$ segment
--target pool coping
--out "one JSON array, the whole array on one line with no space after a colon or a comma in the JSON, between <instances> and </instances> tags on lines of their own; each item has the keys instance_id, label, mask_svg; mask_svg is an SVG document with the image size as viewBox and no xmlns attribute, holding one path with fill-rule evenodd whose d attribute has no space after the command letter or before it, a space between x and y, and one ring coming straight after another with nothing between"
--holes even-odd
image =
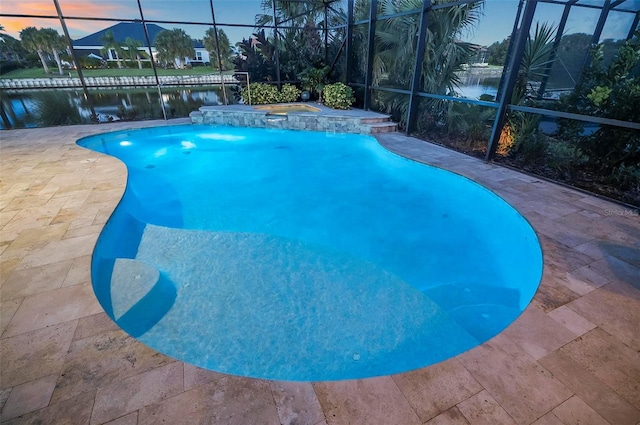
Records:
<instances>
[{"instance_id":1,"label":"pool coping","mask_svg":"<svg viewBox=\"0 0 640 425\"><path fill-rule=\"evenodd\" d=\"M640 318L640 219L620 205L397 133L376 136L382 145L395 152L463 175L498 193L531 222L544 249L544 277L532 303L508 329L479 347L436 365L397 375L350 381L298 383L249 379L203 370L156 353L123 333L103 313L90 289L89 260L97 235L122 195L126 181L126 169L120 161L77 146L74 140L96 133L160 125L185 124L188 119L2 131L2 245L1 293L2 311L0 406L3 423L14 424L41 420L53 423L129 424L199 422L286 424L339 425L345 424L400 425L479 422L507 424L564 423L638 424L640 420L640 393L636 390L640 374L640 334L636 328Z\"/></svg>"}]
</instances>

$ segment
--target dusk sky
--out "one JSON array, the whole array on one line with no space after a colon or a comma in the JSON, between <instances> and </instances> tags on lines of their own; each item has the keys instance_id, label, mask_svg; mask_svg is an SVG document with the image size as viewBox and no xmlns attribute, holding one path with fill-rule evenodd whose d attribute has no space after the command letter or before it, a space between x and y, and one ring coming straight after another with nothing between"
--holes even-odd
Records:
<instances>
[{"instance_id":1,"label":"dusk sky","mask_svg":"<svg viewBox=\"0 0 640 425\"><path fill-rule=\"evenodd\" d=\"M466 40L482 45L488 45L496 41L501 41L510 34L518 5L518 0L485 0L484 16L477 28L465 36ZM208 0L141 0L146 20L205 22L212 20ZM106 17L128 19L140 18L136 0L59 0L64 16L83 17ZM255 21L255 15L261 13L261 0L214 0L216 21L220 23L235 23L253 25ZM0 6L1 13L56 15L52 0L4 0ZM598 18L598 10L573 7L564 33L569 34L579 32L592 33ZM18 37L21 29L27 26L52 27L61 31L58 19L21 19L0 17L0 23L11 36ZM611 12L601 38L625 38L633 18L632 13ZM79 38L114 24L107 21L99 22L68 19L67 24L72 38ZM563 7L559 5L539 3L536 12L535 21L558 24ZM233 44L252 33L250 28L223 27ZM172 24L159 24L167 28L181 27L194 38L202 38L207 27L199 25L193 26L180 26ZM637 9L640 5L640 0L627 0L628 9ZM580 0L593 4L601 4L603 0Z\"/></svg>"}]
</instances>

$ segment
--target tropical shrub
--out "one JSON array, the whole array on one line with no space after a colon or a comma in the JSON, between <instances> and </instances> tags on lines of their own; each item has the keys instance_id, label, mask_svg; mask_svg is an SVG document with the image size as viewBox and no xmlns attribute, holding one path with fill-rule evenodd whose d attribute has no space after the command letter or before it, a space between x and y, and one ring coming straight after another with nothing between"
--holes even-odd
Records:
<instances>
[{"instance_id":1,"label":"tropical shrub","mask_svg":"<svg viewBox=\"0 0 640 425\"><path fill-rule=\"evenodd\" d=\"M303 89L309 91L312 95L317 94L318 100L322 101L322 95L330 68L326 66L319 68L311 67L298 74Z\"/></svg>"},{"instance_id":2,"label":"tropical shrub","mask_svg":"<svg viewBox=\"0 0 640 425\"><path fill-rule=\"evenodd\" d=\"M281 89L278 102L282 103L295 102L299 99L301 92L302 91L295 86L290 84L284 84Z\"/></svg>"},{"instance_id":3,"label":"tropical shrub","mask_svg":"<svg viewBox=\"0 0 640 425\"><path fill-rule=\"evenodd\" d=\"M592 53L591 65L585 70L580 83L571 94L561 99L560 109L565 111L635 122L640 122L640 77L636 68L640 60L640 33L636 33L634 38L624 43L608 66L604 65L603 45L597 46ZM571 126L561 121L561 130L564 136L572 139L588 158L588 165L592 168L608 174L613 172L621 166L640 168L640 133L635 130L603 125L594 132L584 132L582 126Z\"/></svg>"},{"instance_id":4,"label":"tropical shrub","mask_svg":"<svg viewBox=\"0 0 640 425\"><path fill-rule=\"evenodd\" d=\"M248 90L246 86L242 90L242 96L245 102L253 105L277 103L280 101L279 93L275 86L263 83L251 83Z\"/></svg>"},{"instance_id":5,"label":"tropical shrub","mask_svg":"<svg viewBox=\"0 0 640 425\"><path fill-rule=\"evenodd\" d=\"M299 89L293 85L289 84L284 84L279 92L276 86L263 83L252 83L250 86L250 90L245 87L242 90L242 97L247 105L250 101L252 105L293 102L297 101L301 93ZM250 99L249 96L249 90L250 92Z\"/></svg>"},{"instance_id":6,"label":"tropical shrub","mask_svg":"<svg viewBox=\"0 0 640 425\"><path fill-rule=\"evenodd\" d=\"M352 88L340 82L337 83L328 85L324 87L324 104L329 107L335 109L349 109L355 100Z\"/></svg>"}]
</instances>

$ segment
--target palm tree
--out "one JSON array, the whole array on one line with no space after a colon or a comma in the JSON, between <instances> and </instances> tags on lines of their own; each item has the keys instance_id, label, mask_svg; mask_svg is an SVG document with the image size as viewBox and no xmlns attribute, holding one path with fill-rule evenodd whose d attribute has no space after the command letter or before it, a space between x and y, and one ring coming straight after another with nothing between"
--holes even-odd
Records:
<instances>
[{"instance_id":1,"label":"palm tree","mask_svg":"<svg viewBox=\"0 0 640 425\"><path fill-rule=\"evenodd\" d=\"M20 37L23 47L28 51L37 53L43 66L45 73L48 74L49 70L46 60L45 55L47 47L46 43L43 36L42 37L41 31L34 27L28 27L23 29L20 33Z\"/></svg>"},{"instance_id":2,"label":"palm tree","mask_svg":"<svg viewBox=\"0 0 640 425\"><path fill-rule=\"evenodd\" d=\"M220 71L230 69L233 51L232 51L229 39L223 29L217 29L218 45L216 45L214 29L211 28L206 31L203 43L210 55L212 63L217 63L217 55L220 54Z\"/></svg>"},{"instance_id":3,"label":"palm tree","mask_svg":"<svg viewBox=\"0 0 640 425\"><path fill-rule=\"evenodd\" d=\"M475 53L474 47L469 43L457 41L478 22L483 6L482 2L439 8L430 12L426 36L426 44L423 63L417 71L421 73L420 78L420 89L428 93L444 95L453 95L459 83L457 72L462 71L462 65L468 62ZM408 88L411 84L413 63L415 59L420 16L418 13L379 22L376 31L375 49L372 78L373 85L381 85L404 88ZM402 124L406 118L409 102L407 96L394 93L381 93L379 100L388 112L397 112ZM408 0L401 2L393 0L381 0L382 15L389 15L422 8L423 0ZM447 119L447 102L436 100L426 102L432 114L442 121ZM450 0L433 0L434 5L448 3Z\"/></svg>"},{"instance_id":4,"label":"palm tree","mask_svg":"<svg viewBox=\"0 0 640 425\"><path fill-rule=\"evenodd\" d=\"M103 49L100 51L108 57L109 55L109 51L114 51L117 63L118 64L118 68L122 68L122 65L120 55L123 51L121 44L115 38L114 33L110 30L105 32L104 36L99 39L103 44Z\"/></svg>"},{"instance_id":5,"label":"palm tree","mask_svg":"<svg viewBox=\"0 0 640 425\"><path fill-rule=\"evenodd\" d=\"M47 52L52 53L57 64L59 72L59 75L63 75L62 62L60 56L60 52L66 51L67 47L66 39L58 33L55 29L51 28L45 28L40 30L41 35L44 43L46 47Z\"/></svg>"},{"instance_id":6,"label":"palm tree","mask_svg":"<svg viewBox=\"0 0 640 425\"><path fill-rule=\"evenodd\" d=\"M548 66L553 60L551 54L553 47L553 42L557 31L557 27L546 23L537 23L533 36L529 35L525 45L512 100L512 104L519 104L528 95L534 91L530 84L533 81L541 81L547 73Z\"/></svg>"},{"instance_id":7,"label":"palm tree","mask_svg":"<svg viewBox=\"0 0 640 425\"><path fill-rule=\"evenodd\" d=\"M195 56L195 51L192 40L183 29L175 28L171 30L164 30L158 33L154 41L154 44L158 52L158 59L166 64L167 63L176 63L177 58L180 67L183 68L185 63L185 57L191 57Z\"/></svg>"},{"instance_id":8,"label":"palm tree","mask_svg":"<svg viewBox=\"0 0 640 425\"><path fill-rule=\"evenodd\" d=\"M143 69L141 59L147 56L145 52L138 49L144 45L140 40L135 40L129 37L127 37L124 43L126 50L124 54L126 58L133 61L137 61L139 69Z\"/></svg>"}]
</instances>

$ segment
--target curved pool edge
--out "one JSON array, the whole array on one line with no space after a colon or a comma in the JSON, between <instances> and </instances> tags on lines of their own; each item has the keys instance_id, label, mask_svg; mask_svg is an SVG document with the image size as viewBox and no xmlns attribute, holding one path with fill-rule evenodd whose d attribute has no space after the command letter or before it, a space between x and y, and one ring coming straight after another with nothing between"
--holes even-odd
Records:
<instances>
[{"instance_id":1,"label":"curved pool edge","mask_svg":"<svg viewBox=\"0 0 640 425\"><path fill-rule=\"evenodd\" d=\"M537 244L540 250L540 276L537 280L536 292L538 291L544 267L544 251L539 239L538 233L524 214L492 189L477 181L457 171L453 171L441 166L433 164L419 158L409 156L394 150L380 141L379 137L372 135L359 135L362 137L372 138L376 140L377 144L387 152L397 157L445 172L450 173L463 178L470 183L480 187L508 206L522 218L527 224L531 230ZM147 130L152 128L157 129L163 129L170 126L185 129L193 128L194 124L190 124L174 125L171 124L163 126L158 126L142 128L133 128L117 130L82 137L75 142L77 145L86 149L94 150L81 144L83 140L95 137L101 135L109 135ZM127 173L127 178L123 192L119 200L109 218L102 229L96 245L102 236L108 224L112 219L119 205L123 202L124 194L128 185L129 177L129 173ZM453 356L445 357L436 362L413 369L395 371L392 373L401 373L416 370L436 364L450 358L454 358L476 347L477 346L469 346L466 350L459 352ZM379 375L374 375L359 377L353 377L330 379L322 380L325 381L331 381L347 379L360 379L379 376L385 376L389 374L385 374ZM196 124L197 127L212 128L229 127L213 124ZM226 374L247 377L254 377L249 375L237 374L232 371L222 371ZM139 339L134 335L128 332L131 335L138 341L151 348L157 350L154 346L150 345ZM519 312L518 317L530 306L531 300L535 294L526 303L527 307ZM265 379L274 379L279 380L283 378L271 378L268 376L257 376L254 378ZM113 314L104 309L114 322L118 323ZM286 131L299 132L310 132L306 130L287 129ZM124 162L118 158L113 157L125 166L126 171L128 172L128 168ZM105 307L100 297L96 295L101 305ZM311 380L306 379L294 380L292 381L301 381L308 382ZM106 156L114 156L107 153L96 152ZM496 336L505 331L505 328L497 332ZM312 131L316 133L328 133L323 131ZM92 255L92 261L95 254L95 249ZM280 131L283 129L272 129L276 131ZM507 327L514 323L512 321ZM93 285L94 293L96 289Z\"/></svg>"},{"instance_id":2,"label":"curved pool edge","mask_svg":"<svg viewBox=\"0 0 640 425\"><path fill-rule=\"evenodd\" d=\"M373 138L381 147L390 153L404 159L455 174L471 183L479 186L497 198L502 202L507 205L522 218L531 230L533 235L540 250L540 257L541 261L540 268L540 274L535 292L527 303L527 307L521 311L518 317L530 306L533 298L540 288L544 274L545 268L545 249L540 240L539 232L531 222L528 217L515 206L505 199L497 192L472 178L458 172L437 165L418 158L411 157L393 149L381 140L391 135L388 134L382 134L378 135L368 135ZM438 148L464 155L463 153L449 149L441 145L403 135L403 137L410 138L421 143L428 143L430 147ZM466 155L468 158L480 161L480 159ZM505 168L515 173L520 173L519 171ZM499 332L504 332L506 328ZM496 167L501 167L497 164Z\"/></svg>"}]
</instances>

